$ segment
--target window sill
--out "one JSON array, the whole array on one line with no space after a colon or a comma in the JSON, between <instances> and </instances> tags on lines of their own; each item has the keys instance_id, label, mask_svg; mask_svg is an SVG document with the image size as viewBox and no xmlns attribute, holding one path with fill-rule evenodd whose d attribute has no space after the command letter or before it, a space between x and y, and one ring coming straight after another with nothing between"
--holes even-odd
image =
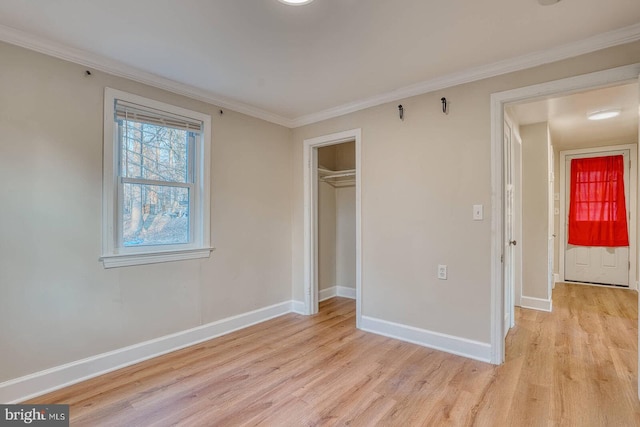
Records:
<instances>
[{"instance_id":1,"label":"window sill","mask_svg":"<svg viewBox=\"0 0 640 427\"><path fill-rule=\"evenodd\" d=\"M199 248L194 249L175 251L126 254L112 255L102 256L99 260L103 262L104 268L114 268L130 266L150 264L204 258L208 258L210 254L216 248Z\"/></svg>"}]
</instances>

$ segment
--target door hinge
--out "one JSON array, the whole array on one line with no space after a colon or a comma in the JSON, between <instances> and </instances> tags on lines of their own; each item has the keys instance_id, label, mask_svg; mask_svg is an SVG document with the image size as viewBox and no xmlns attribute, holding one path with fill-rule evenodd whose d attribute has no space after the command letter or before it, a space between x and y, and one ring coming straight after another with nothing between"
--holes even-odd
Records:
<instances>
[{"instance_id":1,"label":"door hinge","mask_svg":"<svg viewBox=\"0 0 640 427\"><path fill-rule=\"evenodd\" d=\"M628 261L628 268L630 271L631 264L630 266L630 261Z\"/></svg>"},{"instance_id":2,"label":"door hinge","mask_svg":"<svg viewBox=\"0 0 640 427\"><path fill-rule=\"evenodd\" d=\"M501 263L504 263L504 254L502 254L500 259Z\"/></svg>"}]
</instances>

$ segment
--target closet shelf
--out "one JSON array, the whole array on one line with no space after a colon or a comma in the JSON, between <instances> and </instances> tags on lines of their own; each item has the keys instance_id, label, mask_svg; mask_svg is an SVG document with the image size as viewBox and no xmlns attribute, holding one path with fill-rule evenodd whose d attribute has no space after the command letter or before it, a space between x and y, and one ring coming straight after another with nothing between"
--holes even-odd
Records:
<instances>
[{"instance_id":1,"label":"closet shelf","mask_svg":"<svg viewBox=\"0 0 640 427\"><path fill-rule=\"evenodd\" d=\"M355 179L356 171L355 169L341 170L336 170L336 171L326 168L322 167L318 167L319 180L327 183L335 187L346 187L355 185Z\"/></svg>"}]
</instances>

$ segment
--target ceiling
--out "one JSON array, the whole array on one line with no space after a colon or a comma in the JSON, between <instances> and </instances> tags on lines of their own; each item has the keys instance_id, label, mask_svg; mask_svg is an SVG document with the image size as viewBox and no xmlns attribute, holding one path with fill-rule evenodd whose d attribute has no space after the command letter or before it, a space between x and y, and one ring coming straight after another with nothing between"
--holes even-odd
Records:
<instances>
[{"instance_id":1,"label":"ceiling","mask_svg":"<svg viewBox=\"0 0 640 427\"><path fill-rule=\"evenodd\" d=\"M525 125L543 122L548 122L554 148L563 150L592 147L601 145L634 143L638 143L639 119L640 110L639 103L640 94L638 83L633 83L605 88L532 102L507 107L509 114L521 125ZM617 117L611 119L594 121L586 119L589 113L607 109L621 109L621 114Z\"/></svg>"},{"instance_id":2,"label":"ceiling","mask_svg":"<svg viewBox=\"0 0 640 427\"><path fill-rule=\"evenodd\" d=\"M316 0L306 6L287 6L276 0L118 0L102 1L70 0L1 0L0 5L0 23L4 30L16 30L45 43L72 48L177 82L253 111L261 111L283 121L293 121L345 106L356 106L383 94L401 93L401 89L513 58L554 48L624 27L640 28L640 8L637 0L565 0L551 6L540 6L537 0L451 0L438 2L421 0Z\"/></svg>"}]
</instances>

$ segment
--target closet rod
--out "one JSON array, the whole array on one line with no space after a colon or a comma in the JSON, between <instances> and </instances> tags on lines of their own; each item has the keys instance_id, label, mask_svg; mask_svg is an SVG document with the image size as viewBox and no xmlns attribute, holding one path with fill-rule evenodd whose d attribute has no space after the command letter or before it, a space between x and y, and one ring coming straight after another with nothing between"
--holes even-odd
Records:
<instances>
[{"instance_id":1,"label":"closet rod","mask_svg":"<svg viewBox=\"0 0 640 427\"><path fill-rule=\"evenodd\" d=\"M344 177L355 176L355 172L348 172L344 173L335 174L331 175L327 175L320 178L322 179L328 179Z\"/></svg>"}]
</instances>

